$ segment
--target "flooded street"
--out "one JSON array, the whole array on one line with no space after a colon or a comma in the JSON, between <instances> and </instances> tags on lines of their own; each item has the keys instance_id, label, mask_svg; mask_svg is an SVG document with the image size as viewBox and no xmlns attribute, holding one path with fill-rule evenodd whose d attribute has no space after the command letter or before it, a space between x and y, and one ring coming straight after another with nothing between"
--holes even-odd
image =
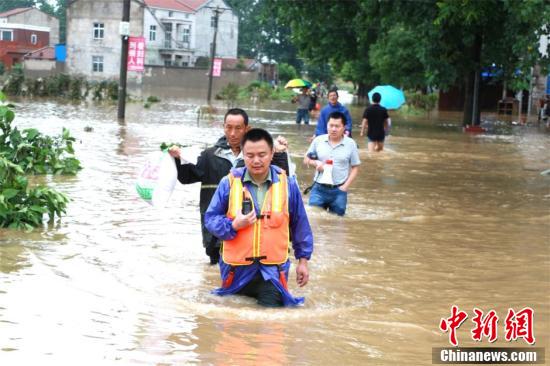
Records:
<instances>
[{"instance_id":1,"label":"flooded street","mask_svg":"<svg viewBox=\"0 0 550 366\"><path fill-rule=\"evenodd\" d=\"M209 292L220 285L218 266L209 266L202 247L198 208L200 185L178 185L166 209L154 209L139 198L134 188L137 172L150 152L156 151L162 142L178 142L202 149L222 136L223 105L215 115L198 119L193 102L164 101L145 110L141 104L128 104L126 123L116 121L116 105L75 105L44 101L22 101L17 104L15 124L20 128L35 127L48 134L59 134L65 125L77 139L75 149L84 169L73 177L37 177L72 198L65 217L30 233L0 229L0 365L359 365L430 365L432 347L449 347L449 335L438 330L440 319L450 317L452 304L470 315L457 333L460 346L528 347L523 339L509 343L504 340L504 321L509 308L518 311L529 305L535 312L536 347L547 347L550 339L550 177L539 174L550 167L550 135L540 127L503 127L490 134L470 135L461 132L459 114L435 115L430 119L393 116L393 129L382 154L370 155L358 133L362 108L353 108L354 136L360 147L361 171L350 191L347 216L341 218L307 207L315 242L308 286L298 289L293 264L289 284L294 295L306 297L305 307L290 309L263 309L246 297L216 297ZM253 125L287 137L302 189L310 184L314 171L300 164L315 126L295 126L293 106L247 107ZM473 308L496 311L499 318L497 342L474 342L471 338Z\"/></svg>"}]
</instances>

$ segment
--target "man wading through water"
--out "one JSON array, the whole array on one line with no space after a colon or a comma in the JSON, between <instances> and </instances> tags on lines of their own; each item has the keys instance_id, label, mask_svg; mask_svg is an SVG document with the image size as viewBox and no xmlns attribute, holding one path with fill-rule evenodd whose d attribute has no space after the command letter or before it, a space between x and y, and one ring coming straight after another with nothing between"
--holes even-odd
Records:
<instances>
[{"instance_id":1,"label":"man wading through water","mask_svg":"<svg viewBox=\"0 0 550 366\"><path fill-rule=\"evenodd\" d=\"M222 257L220 261L220 271L222 279L222 287L213 292L219 295L240 294L256 298L259 305L271 307L301 305L305 299L293 297L288 291L287 282L290 264L289 253L291 238L294 255L297 260L296 275L297 284L301 287L306 285L309 278L308 265L313 249L313 237L297 183L293 177L288 177L282 169L270 164L273 156L273 140L270 134L262 129L251 129L243 138L242 145L245 167L233 169L220 183L205 214L206 227L214 235L222 239Z\"/></svg>"},{"instance_id":2,"label":"man wading through water","mask_svg":"<svg viewBox=\"0 0 550 366\"><path fill-rule=\"evenodd\" d=\"M204 222L204 214L221 179L228 174L231 168L244 165L242 158L240 143L248 128L248 116L246 112L238 107L228 110L224 118L224 136L219 139L213 147L208 148L201 153L196 164L189 163L181 155L181 149L177 146L172 146L169 150L170 155L175 158L179 183L186 184L201 182L200 203L201 224L203 245L207 254L210 258L210 264L216 264L219 260L220 241L206 230ZM286 147L286 140L279 138L277 148L280 152L275 154L273 163L288 171L287 153L283 151Z\"/></svg>"}]
</instances>

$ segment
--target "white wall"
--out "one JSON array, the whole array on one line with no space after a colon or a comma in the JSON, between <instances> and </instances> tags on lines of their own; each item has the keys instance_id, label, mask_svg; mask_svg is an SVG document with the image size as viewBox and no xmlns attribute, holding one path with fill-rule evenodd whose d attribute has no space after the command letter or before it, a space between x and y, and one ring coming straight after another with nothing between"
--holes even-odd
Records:
<instances>
[{"instance_id":1,"label":"white wall","mask_svg":"<svg viewBox=\"0 0 550 366\"><path fill-rule=\"evenodd\" d=\"M147 8L144 11L144 35L146 39L146 64L157 65L164 65L164 60L159 50L166 49L165 44L165 31L162 26L162 23L172 23L172 29L171 46L176 51L167 52L167 54L173 54L173 58L177 55L188 58L192 66L193 62L193 50L195 46L196 27L195 22L195 14L173 11L171 15L169 10L152 8L150 9L154 11L154 17ZM181 27L188 27L190 31L189 43L187 45L183 44L183 34L177 31L178 24ZM150 26L156 26L156 39L153 41L150 40Z\"/></svg>"},{"instance_id":2,"label":"white wall","mask_svg":"<svg viewBox=\"0 0 550 366\"><path fill-rule=\"evenodd\" d=\"M229 58L237 58L238 33L238 17L233 15L233 11L225 10L219 15L218 30L216 52L216 57ZM212 0L197 12L197 33L196 56L210 56L210 45L213 39L214 29L211 25L211 18L214 14L213 8L218 7L221 9L226 9L230 7L222 0Z\"/></svg>"},{"instance_id":3,"label":"white wall","mask_svg":"<svg viewBox=\"0 0 550 366\"><path fill-rule=\"evenodd\" d=\"M81 0L72 4L67 11L67 69L70 74L82 74L93 80L99 80L111 78L118 78L120 70L121 37L118 30L122 15L122 0ZM140 37L143 33L143 8L131 1L130 28L130 35ZM92 72L92 56L103 56L104 62L103 72ZM104 39L94 39L94 22L104 23Z\"/></svg>"}]
</instances>

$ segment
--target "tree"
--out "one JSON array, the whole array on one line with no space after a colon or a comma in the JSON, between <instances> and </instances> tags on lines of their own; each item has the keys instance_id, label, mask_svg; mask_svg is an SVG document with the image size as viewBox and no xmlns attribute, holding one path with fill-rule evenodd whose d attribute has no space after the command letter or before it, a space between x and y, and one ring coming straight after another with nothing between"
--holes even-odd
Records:
<instances>
[{"instance_id":1,"label":"tree","mask_svg":"<svg viewBox=\"0 0 550 366\"><path fill-rule=\"evenodd\" d=\"M295 68L291 65L284 63L279 63L278 66L279 78L282 83L285 83L292 79L296 78L299 76Z\"/></svg>"},{"instance_id":2,"label":"tree","mask_svg":"<svg viewBox=\"0 0 550 366\"><path fill-rule=\"evenodd\" d=\"M537 51L539 39L550 16L550 4L544 0L519 1L515 0L429 0L419 1L397 0L392 1L360 0L342 2L326 0L309 0L282 2L275 0L265 0L275 9L274 14L280 19L290 24L292 31L291 39L304 58L331 64L337 72L342 72L347 79L359 85L359 95L365 95L368 86L384 81L411 88L422 88L433 86L445 89L455 85L462 85L467 101L464 112L464 123L479 124L479 110L473 111L479 100L479 94L475 92L482 66L495 64L503 70L501 78L516 88L524 87L530 75L530 68L537 63L547 70L550 62L548 56L543 58Z\"/></svg>"},{"instance_id":3,"label":"tree","mask_svg":"<svg viewBox=\"0 0 550 366\"><path fill-rule=\"evenodd\" d=\"M281 63L286 63L291 65L298 70L302 70L302 62L297 57L297 52L290 40L290 27L285 25L278 19L273 16L267 2L260 0L228 0L228 3L237 14L239 18L239 34L238 55L251 58L260 59L265 58Z\"/></svg>"},{"instance_id":4,"label":"tree","mask_svg":"<svg viewBox=\"0 0 550 366\"><path fill-rule=\"evenodd\" d=\"M32 7L36 4L34 0L5 0L1 2L0 3L0 12L3 12L17 8L23 8Z\"/></svg>"}]
</instances>

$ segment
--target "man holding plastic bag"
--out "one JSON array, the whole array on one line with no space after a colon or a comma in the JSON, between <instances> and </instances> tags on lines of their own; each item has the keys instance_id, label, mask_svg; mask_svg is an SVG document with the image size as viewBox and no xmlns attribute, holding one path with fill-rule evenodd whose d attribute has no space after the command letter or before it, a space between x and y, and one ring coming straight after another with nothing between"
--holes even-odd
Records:
<instances>
[{"instance_id":1,"label":"man holding plastic bag","mask_svg":"<svg viewBox=\"0 0 550 366\"><path fill-rule=\"evenodd\" d=\"M191 163L183 158L180 147L172 146L169 150L170 156L174 157L177 170L177 178L181 184L189 184L201 182L200 203L199 201L203 243L206 253L210 258L210 264L218 264L220 253L220 240L214 236L205 228L204 215L214 193L221 179L228 174L231 168L244 166L240 145L242 138L248 129L248 116L246 112L238 107L228 110L224 117L224 136L219 139L214 146L206 149L199 156L196 164ZM276 153L272 163L288 171L288 163L286 149L286 142L283 138L278 145L280 152Z\"/></svg>"}]
</instances>

